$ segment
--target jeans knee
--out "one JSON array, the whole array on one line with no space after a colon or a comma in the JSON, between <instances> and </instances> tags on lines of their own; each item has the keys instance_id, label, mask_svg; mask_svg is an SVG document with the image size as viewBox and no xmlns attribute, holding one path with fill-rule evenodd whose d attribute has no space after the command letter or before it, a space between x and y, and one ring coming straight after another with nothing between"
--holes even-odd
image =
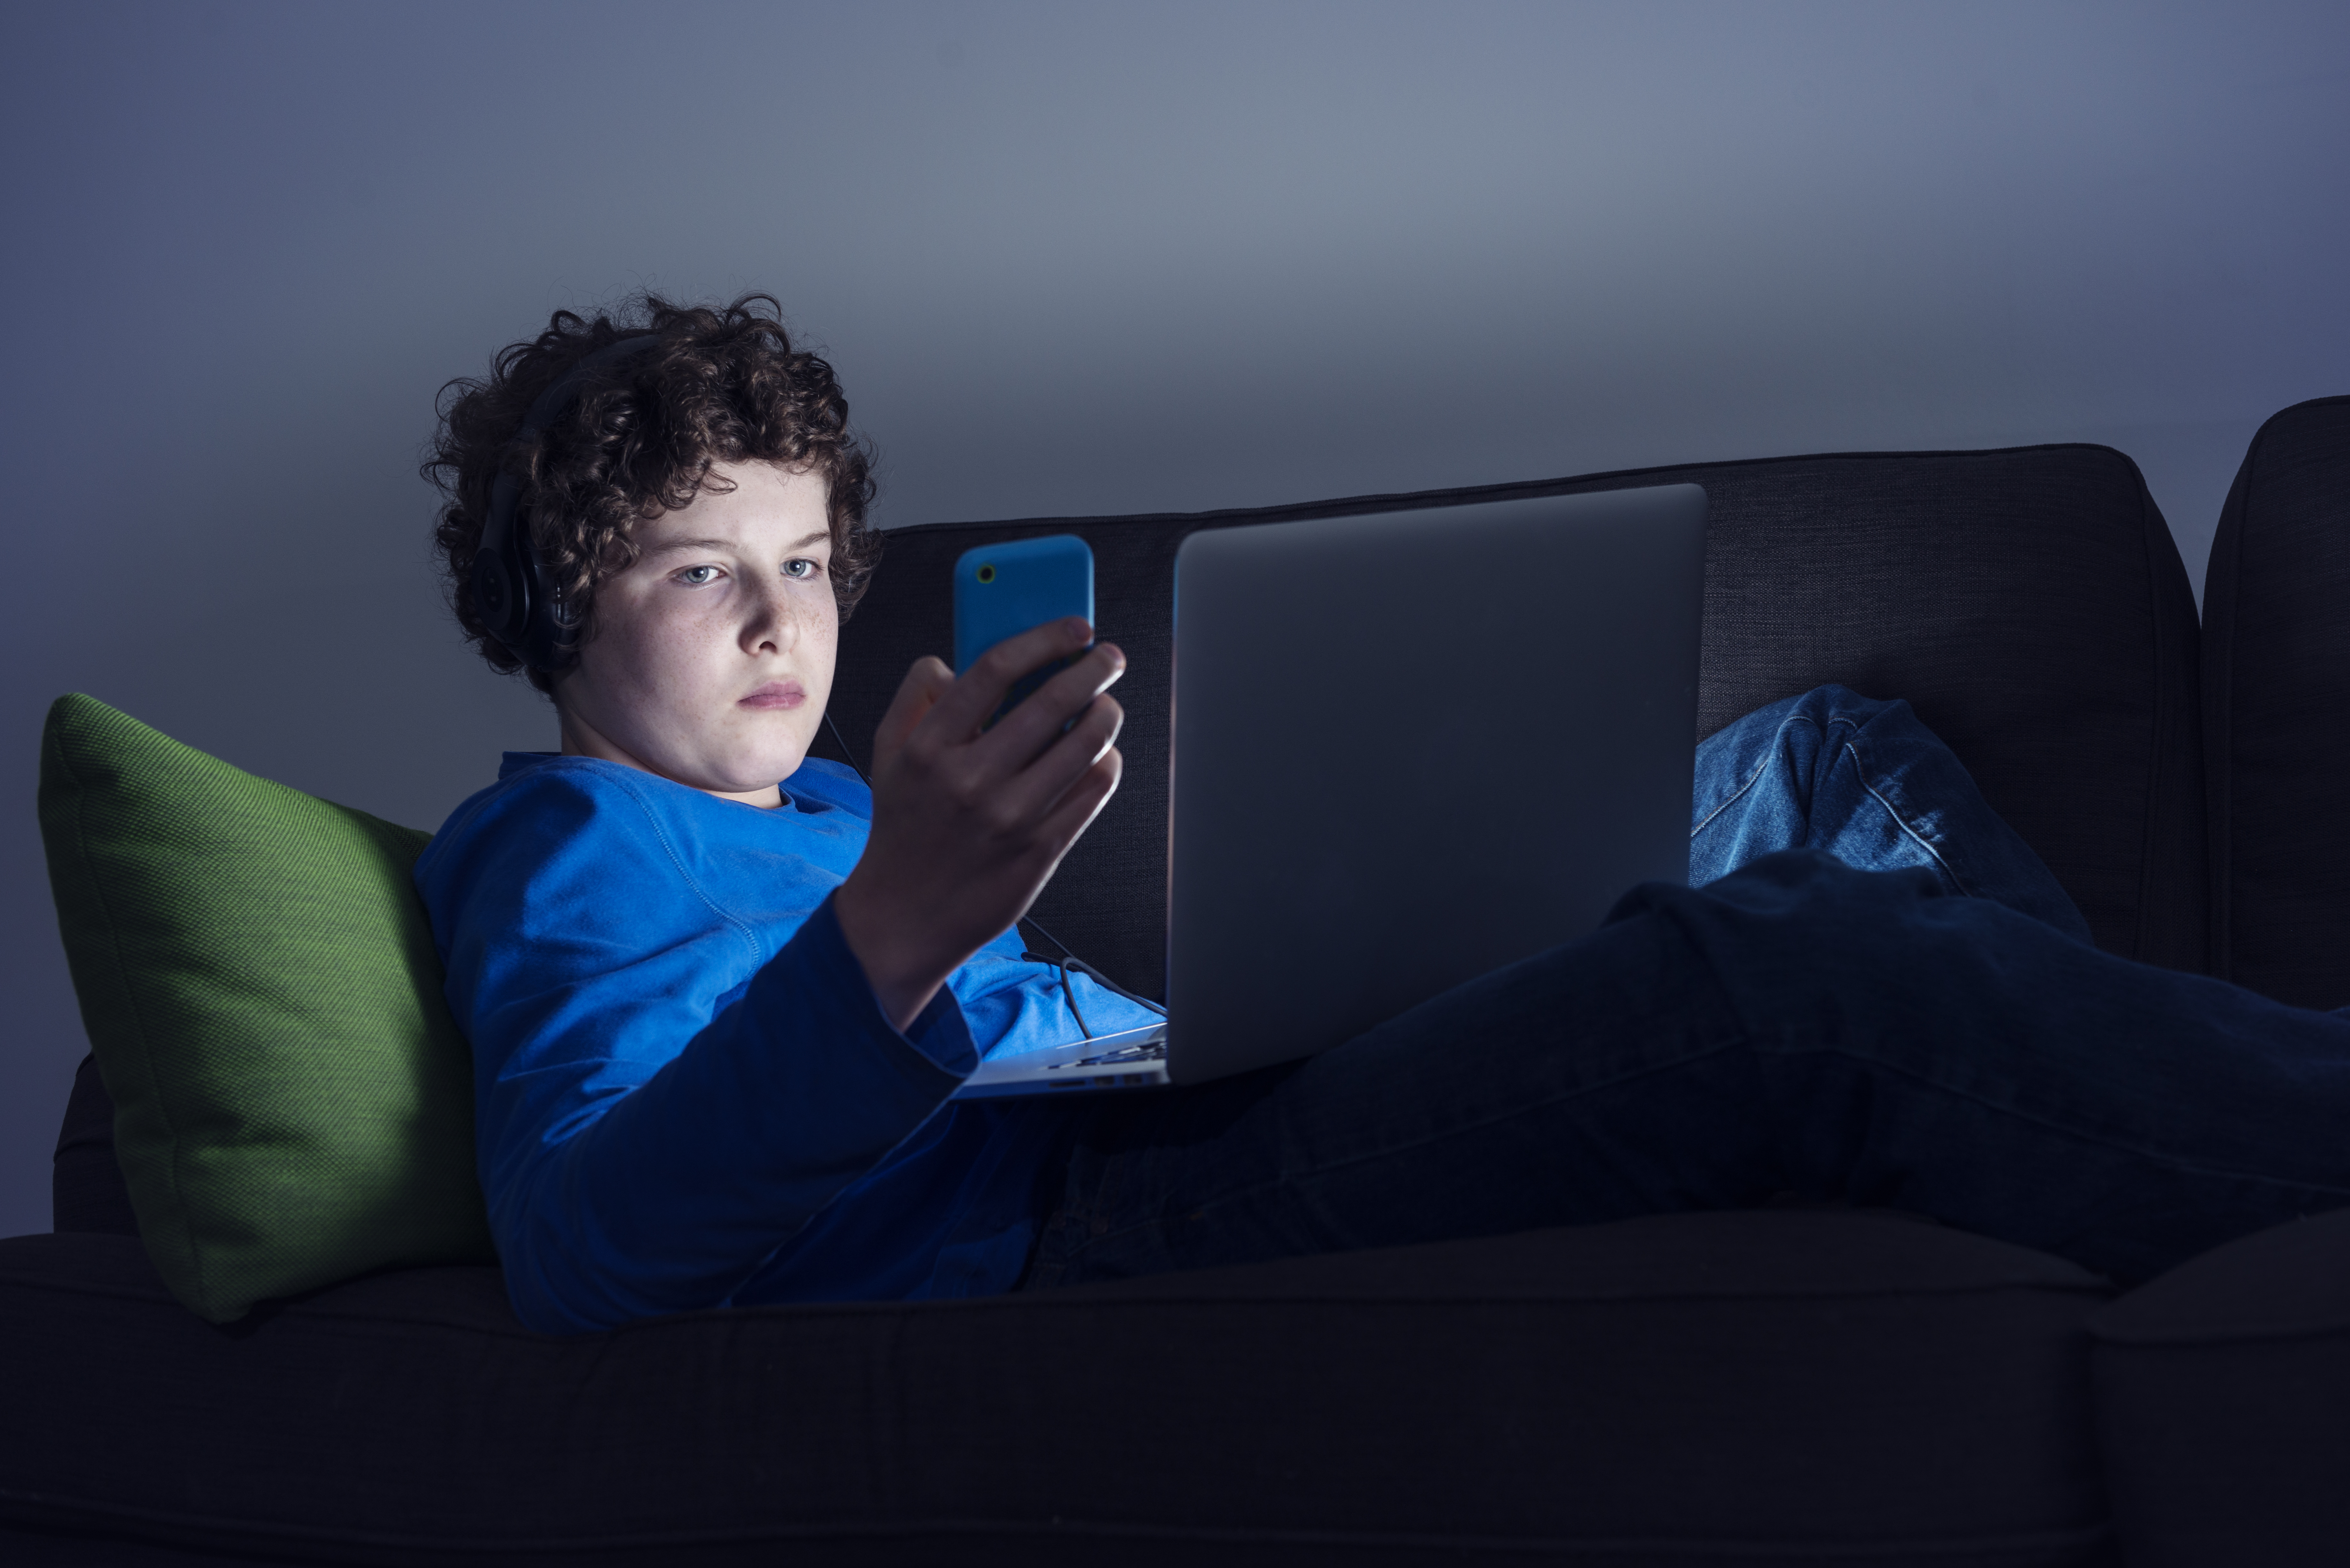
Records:
<instances>
[{"instance_id":1,"label":"jeans knee","mask_svg":"<svg viewBox=\"0 0 2350 1568\"><path fill-rule=\"evenodd\" d=\"M1825 684L1756 708L1705 739L1699 747L1698 773L1701 783L1715 774L1717 789L1742 781L1745 772L1766 757L1794 742L1798 752L1807 756L1828 742L1830 730L1840 723L1856 729L1896 708L1907 710L1904 701L1870 699L1839 684ZM1810 736L1795 742L1789 730L1809 730Z\"/></svg>"},{"instance_id":2,"label":"jeans knee","mask_svg":"<svg viewBox=\"0 0 2350 1568\"><path fill-rule=\"evenodd\" d=\"M1878 699L1866 697L1841 684L1826 682L1789 700L1788 716L1807 719L1824 730L1839 722L1858 728L1896 708L1908 708L1904 699Z\"/></svg>"}]
</instances>

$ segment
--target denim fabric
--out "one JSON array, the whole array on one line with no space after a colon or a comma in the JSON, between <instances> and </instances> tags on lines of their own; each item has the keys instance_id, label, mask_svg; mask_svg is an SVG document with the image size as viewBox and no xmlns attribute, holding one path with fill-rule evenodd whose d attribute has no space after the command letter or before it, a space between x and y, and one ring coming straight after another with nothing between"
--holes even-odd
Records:
<instances>
[{"instance_id":1,"label":"denim fabric","mask_svg":"<svg viewBox=\"0 0 2350 1568\"><path fill-rule=\"evenodd\" d=\"M2292 1009L2211 979L2131 963L2092 948L2054 879L1977 799L1964 772L1899 703L1874 704L1831 689L1767 709L1709 742L1698 791L1698 874L1757 857L1700 889L1649 885L1629 892L1598 932L1459 987L1318 1057L1193 1088L1111 1101L1087 1109L1025 1283L1035 1288L1188 1268L1766 1201L1775 1193L1906 1209L1979 1233L2048 1251L2130 1283L2238 1234L2350 1202L2350 1020ZM1878 869L1853 869L1828 851L1856 854Z\"/></svg>"},{"instance_id":2,"label":"denim fabric","mask_svg":"<svg viewBox=\"0 0 2350 1568\"><path fill-rule=\"evenodd\" d=\"M1989 898L2033 917L2085 942L2091 940L2087 924L2055 877L2022 839L1984 803L1962 765L1915 716L1906 701L1873 701L1833 684L1765 706L1710 736L1697 750L1690 884L1700 888L1768 853L1798 846L1820 849L1857 870L1925 868L1945 893Z\"/></svg>"}]
</instances>

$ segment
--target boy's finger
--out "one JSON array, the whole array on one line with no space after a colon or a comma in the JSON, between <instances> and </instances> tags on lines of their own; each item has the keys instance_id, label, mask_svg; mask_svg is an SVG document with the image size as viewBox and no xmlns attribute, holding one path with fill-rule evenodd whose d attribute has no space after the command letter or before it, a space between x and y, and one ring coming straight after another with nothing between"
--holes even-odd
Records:
<instances>
[{"instance_id":1,"label":"boy's finger","mask_svg":"<svg viewBox=\"0 0 2350 1568\"><path fill-rule=\"evenodd\" d=\"M1026 766L1045 751L1072 720L1123 676L1127 669L1122 650L1113 643L1100 642L1066 670L1056 673L995 726L984 742L1014 759L1007 764L1011 769Z\"/></svg>"},{"instance_id":2,"label":"boy's finger","mask_svg":"<svg viewBox=\"0 0 2350 1568\"><path fill-rule=\"evenodd\" d=\"M997 709L1015 680L1050 659L1076 652L1092 640L1092 628L1081 618L1073 617L1049 622L1006 639L985 651L957 680L956 689L939 701L940 722L951 725L958 738L974 732Z\"/></svg>"},{"instance_id":3,"label":"boy's finger","mask_svg":"<svg viewBox=\"0 0 2350 1568\"><path fill-rule=\"evenodd\" d=\"M1016 819L1042 821L1054 808L1055 803L1113 748L1123 723L1123 709L1114 699L1103 694L1078 716L1066 733L1057 735L1051 745L1003 784Z\"/></svg>"},{"instance_id":4,"label":"boy's finger","mask_svg":"<svg viewBox=\"0 0 2350 1568\"><path fill-rule=\"evenodd\" d=\"M1122 774L1122 754L1113 747L1104 752L1065 793L1041 825L1043 836L1053 847L1055 865L1094 820L1118 786Z\"/></svg>"}]
</instances>

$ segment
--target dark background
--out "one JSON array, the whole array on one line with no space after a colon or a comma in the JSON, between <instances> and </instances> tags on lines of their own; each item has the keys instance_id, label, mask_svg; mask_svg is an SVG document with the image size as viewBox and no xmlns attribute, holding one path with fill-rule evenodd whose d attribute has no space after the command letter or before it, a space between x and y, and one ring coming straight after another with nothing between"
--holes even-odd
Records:
<instances>
[{"instance_id":1,"label":"dark background","mask_svg":"<svg viewBox=\"0 0 2350 1568\"><path fill-rule=\"evenodd\" d=\"M47 1228L47 1155L81 1035L49 906L33 808L38 722L55 694L82 689L254 772L427 827L493 774L497 751L552 743L540 701L468 659L451 632L424 552L432 496L414 472L436 389L564 306L588 308L640 285L700 298L764 287L835 360L883 460L882 522L1202 508L1804 452L2106 441L2140 462L2198 583L2228 480L2262 417L2293 400L2350 389L2350 6L2309 5L205 5L0 7L7 606L0 625L0 1235Z\"/></svg>"}]
</instances>

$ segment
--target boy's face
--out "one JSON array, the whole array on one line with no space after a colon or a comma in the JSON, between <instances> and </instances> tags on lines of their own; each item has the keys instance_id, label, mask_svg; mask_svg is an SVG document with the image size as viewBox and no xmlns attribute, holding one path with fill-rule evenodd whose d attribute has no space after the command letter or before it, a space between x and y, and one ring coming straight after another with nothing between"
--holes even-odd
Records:
<instances>
[{"instance_id":1,"label":"boy's face","mask_svg":"<svg viewBox=\"0 0 2350 1568\"><path fill-rule=\"evenodd\" d=\"M838 622L829 567L831 550L825 483L816 476L758 462L715 466L712 475L735 485L723 494L702 490L689 505L637 524L630 535L641 551L635 564L597 586L592 629L576 665L555 686L564 752L624 763L726 798L768 807L779 804L778 782L798 768L821 721L834 671Z\"/></svg>"}]
</instances>

